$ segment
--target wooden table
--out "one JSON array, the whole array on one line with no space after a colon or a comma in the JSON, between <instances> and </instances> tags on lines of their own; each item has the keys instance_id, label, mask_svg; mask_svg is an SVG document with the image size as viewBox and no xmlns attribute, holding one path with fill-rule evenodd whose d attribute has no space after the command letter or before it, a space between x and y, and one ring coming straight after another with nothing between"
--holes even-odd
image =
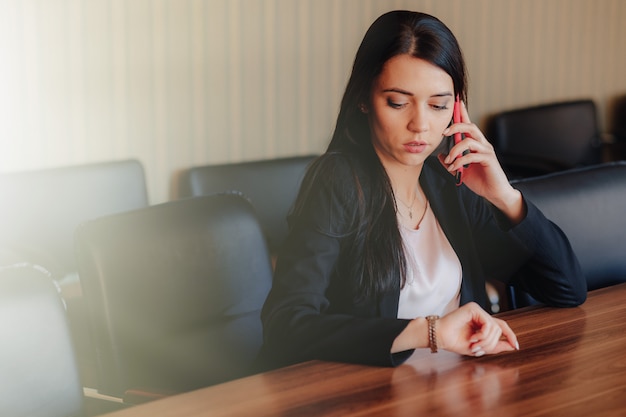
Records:
<instances>
[{"instance_id":1,"label":"wooden table","mask_svg":"<svg viewBox=\"0 0 626 417\"><path fill-rule=\"evenodd\" d=\"M626 416L626 283L592 292L583 306L571 309L535 307L503 313L498 316L506 319L518 336L521 351L477 358L462 357L448 352L432 354L425 349L418 351L403 365L396 368L381 368L347 364L313 361L167 398L113 413L108 417L277 416L487 416Z\"/></svg>"}]
</instances>

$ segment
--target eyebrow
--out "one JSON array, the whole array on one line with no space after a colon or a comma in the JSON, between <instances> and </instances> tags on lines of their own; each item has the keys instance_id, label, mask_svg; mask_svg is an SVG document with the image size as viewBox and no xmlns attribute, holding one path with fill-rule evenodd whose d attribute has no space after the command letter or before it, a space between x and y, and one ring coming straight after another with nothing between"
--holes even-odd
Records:
<instances>
[{"instance_id":1,"label":"eyebrow","mask_svg":"<svg viewBox=\"0 0 626 417\"><path fill-rule=\"evenodd\" d=\"M396 88L389 88L391 89L386 89L382 91L385 92L393 92L403 94L403 95L414 96L414 94L408 91L402 89ZM431 98L436 97L448 97L448 96L452 97L454 95L450 92L445 92L441 93L438 93L431 96Z\"/></svg>"}]
</instances>

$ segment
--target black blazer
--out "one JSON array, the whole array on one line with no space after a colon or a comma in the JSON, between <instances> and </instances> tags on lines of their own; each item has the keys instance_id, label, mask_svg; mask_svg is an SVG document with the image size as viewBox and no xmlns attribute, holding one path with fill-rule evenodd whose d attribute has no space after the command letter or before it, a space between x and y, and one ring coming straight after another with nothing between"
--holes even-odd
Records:
<instances>
[{"instance_id":1,"label":"black blazer","mask_svg":"<svg viewBox=\"0 0 626 417\"><path fill-rule=\"evenodd\" d=\"M361 196L366 202L369 194L367 187L357 188L353 175L358 175L361 184L368 184L368 171L356 158L338 154L324 154L318 164L319 178L311 187L301 215L290 220L290 233L279 255L272 289L263 308L264 344L261 354L261 361L275 366L314 359L392 366L403 362L413 351L390 355L392 342L410 321L397 318L400 283L390 292L355 303L354 277L342 275L345 264L353 261L354 255L349 255L352 236L346 231L358 215L355 200ZM527 217L513 228L497 209L464 186L457 187L452 177L433 156L426 161L419 180L433 211L462 264L461 305L474 300L489 312L489 305L485 289L486 279L513 280L538 300L554 306L575 306L585 301L586 284L577 260L565 235L527 200Z\"/></svg>"}]
</instances>

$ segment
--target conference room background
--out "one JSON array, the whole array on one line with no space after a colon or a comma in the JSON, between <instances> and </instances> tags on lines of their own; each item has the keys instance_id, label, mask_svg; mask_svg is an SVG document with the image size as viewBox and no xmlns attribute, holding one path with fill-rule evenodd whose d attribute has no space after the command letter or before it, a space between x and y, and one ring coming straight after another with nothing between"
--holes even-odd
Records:
<instances>
[{"instance_id":1,"label":"conference room background","mask_svg":"<svg viewBox=\"0 0 626 417\"><path fill-rule=\"evenodd\" d=\"M137 157L145 166L151 203L169 200L177 173L190 166L320 153L327 145L355 52L365 30L378 15L390 9L413 9L436 15L454 31L463 47L470 74L470 114L481 127L490 114L519 107L587 97L596 101L601 131L610 130L612 104L626 93L626 2L617 0L145 0L1 0L0 13L0 173Z\"/></svg>"}]
</instances>

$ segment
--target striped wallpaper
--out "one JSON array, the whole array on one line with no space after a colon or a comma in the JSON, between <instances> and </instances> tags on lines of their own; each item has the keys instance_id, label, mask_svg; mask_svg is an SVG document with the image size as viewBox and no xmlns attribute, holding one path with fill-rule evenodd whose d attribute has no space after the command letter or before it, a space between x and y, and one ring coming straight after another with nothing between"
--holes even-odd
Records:
<instances>
[{"instance_id":1,"label":"striped wallpaper","mask_svg":"<svg viewBox=\"0 0 626 417\"><path fill-rule=\"evenodd\" d=\"M322 152L328 140L354 54L366 27L381 13L396 8L419 10L437 15L455 32L464 50L470 74L470 113L481 126L489 115L502 110L565 99L591 97L599 105L601 129L610 129L612 101L626 94L626 1L618 0L0 0L0 171L24 170L133 157L144 162L152 203L169 200L173 180L180 170L196 165Z\"/></svg>"}]
</instances>

